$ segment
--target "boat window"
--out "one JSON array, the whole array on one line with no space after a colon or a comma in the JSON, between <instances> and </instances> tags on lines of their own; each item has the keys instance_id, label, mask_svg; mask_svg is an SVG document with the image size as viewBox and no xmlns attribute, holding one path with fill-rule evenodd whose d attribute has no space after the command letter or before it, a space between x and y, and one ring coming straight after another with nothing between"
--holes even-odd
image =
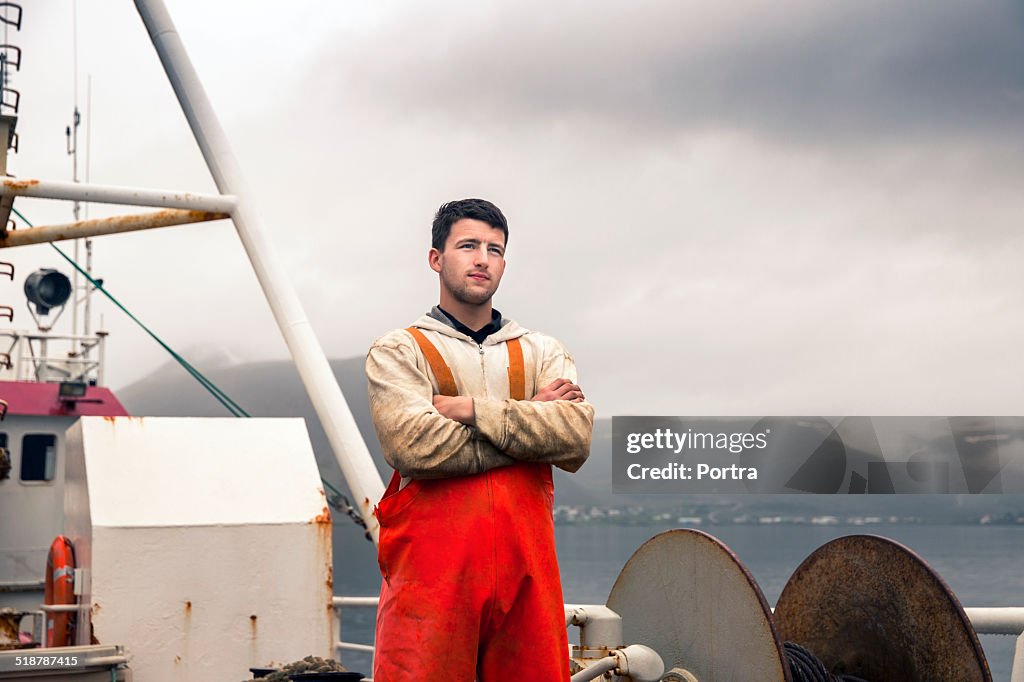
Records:
<instances>
[{"instance_id":1,"label":"boat window","mask_svg":"<svg viewBox=\"0 0 1024 682\"><path fill-rule=\"evenodd\" d=\"M48 481L53 480L55 467L56 453L56 436L52 434L28 434L23 437L21 452L21 481Z\"/></svg>"}]
</instances>

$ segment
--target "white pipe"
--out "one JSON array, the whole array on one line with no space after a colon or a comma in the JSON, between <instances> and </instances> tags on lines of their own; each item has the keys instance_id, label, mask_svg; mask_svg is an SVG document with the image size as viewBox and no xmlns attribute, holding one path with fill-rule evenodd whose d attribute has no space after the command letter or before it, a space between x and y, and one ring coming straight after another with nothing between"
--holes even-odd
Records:
<instances>
[{"instance_id":1,"label":"white pipe","mask_svg":"<svg viewBox=\"0 0 1024 682\"><path fill-rule=\"evenodd\" d=\"M99 657L91 659L85 659L86 661L85 665L80 667L102 667L126 665L129 662L127 656L123 655L117 655L115 656Z\"/></svg>"},{"instance_id":2,"label":"white pipe","mask_svg":"<svg viewBox=\"0 0 1024 682\"><path fill-rule=\"evenodd\" d=\"M187 53L162 0L134 0L219 192L238 196L239 200L231 212L237 231L287 344L343 474L355 499L354 504L376 544L379 529L372 512L374 505L383 495L384 485L318 341L314 334L295 291L282 268L273 258L261 221L251 206L240 169Z\"/></svg>"},{"instance_id":3,"label":"white pipe","mask_svg":"<svg viewBox=\"0 0 1024 682\"><path fill-rule=\"evenodd\" d=\"M231 212L236 204L236 198L227 194L215 195L198 194L171 190L138 188L31 179L17 179L7 177L0 182L0 196L23 196L37 198L85 201L89 202L200 210L212 212Z\"/></svg>"},{"instance_id":4,"label":"white pipe","mask_svg":"<svg viewBox=\"0 0 1024 682\"><path fill-rule=\"evenodd\" d=\"M969 607L964 609L975 630L981 634L995 634L1020 635L1024 630L1024 607Z\"/></svg>"},{"instance_id":5,"label":"white pipe","mask_svg":"<svg viewBox=\"0 0 1024 682\"><path fill-rule=\"evenodd\" d=\"M334 643L336 649L356 651L368 653L374 653L375 650L374 646L338 641Z\"/></svg>"},{"instance_id":6,"label":"white pipe","mask_svg":"<svg viewBox=\"0 0 1024 682\"><path fill-rule=\"evenodd\" d=\"M610 656L603 658L597 663L582 670L571 677L569 682L584 682L598 678L607 672L615 671L618 666L618 658L611 654Z\"/></svg>"},{"instance_id":7,"label":"white pipe","mask_svg":"<svg viewBox=\"0 0 1024 682\"><path fill-rule=\"evenodd\" d=\"M4 588L3 592L34 591L44 589L45 582L41 580L38 581L20 581L2 582L0 585ZM8 336L8 334L3 334L3 336Z\"/></svg>"},{"instance_id":8,"label":"white pipe","mask_svg":"<svg viewBox=\"0 0 1024 682\"><path fill-rule=\"evenodd\" d=\"M651 648L644 645L635 644L613 652L618 661L618 675L627 676L634 682L658 682L665 671L664 662L658 653Z\"/></svg>"},{"instance_id":9,"label":"white pipe","mask_svg":"<svg viewBox=\"0 0 1024 682\"><path fill-rule=\"evenodd\" d=\"M89 604L83 604L71 604L67 605L49 604L40 604L39 609L44 612L55 612L59 613L66 612L72 612L85 611L90 609Z\"/></svg>"},{"instance_id":10,"label":"white pipe","mask_svg":"<svg viewBox=\"0 0 1024 682\"><path fill-rule=\"evenodd\" d=\"M620 616L607 606L599 605L578 605L566 609L566 619L567 625L577 625L580 629L580 647L586 649L613 649L623 646L622 622Z\"/></svg>"},{"instance_id":11,"label":"white pipe","mask_svg":"<svg viewBox=\"0 0 1024 682\"><path fill-rule=\"evenodd\" d=\"M377 607L379 603L379 597L354 597L336 596L332 598L332 603L335 609L343 607Z\"/></svg>"}]
</instances>

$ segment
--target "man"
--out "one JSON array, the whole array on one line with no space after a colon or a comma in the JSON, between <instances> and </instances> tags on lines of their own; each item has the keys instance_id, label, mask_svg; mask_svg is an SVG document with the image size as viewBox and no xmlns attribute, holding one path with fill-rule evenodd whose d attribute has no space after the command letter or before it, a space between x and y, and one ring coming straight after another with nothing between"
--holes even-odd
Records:
<instances>
[{"instance_id":1,"label":"man","mask_svg":"<svg viewBox=\"0 0 1024 682\"><path fill-rule=\"evenodd\" d=\"M383 580L377 624L374 681L437 680L495 682L519 678L549 682L569 679L568 647L553 531L551 466L575 472L589 455L594 412L577 383L573 360L555 339L524 329L492 308L492 298L504 273L508 223L496 205L478 198L445 203L436 213L428 262L440 280L440 303L408 329L392 331L373 344L367 358L370 407L383 452L395 473L375 512L381 527L378 554Z\"/></svg>"}]
</instances>

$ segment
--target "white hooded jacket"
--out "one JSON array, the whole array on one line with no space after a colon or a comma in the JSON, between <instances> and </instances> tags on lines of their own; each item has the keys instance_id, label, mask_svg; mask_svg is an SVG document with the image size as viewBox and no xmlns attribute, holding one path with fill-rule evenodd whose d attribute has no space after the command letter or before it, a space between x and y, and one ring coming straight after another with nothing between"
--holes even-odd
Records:
<instances>
[{"instance_id":1,"label":"white hooded jacket","mask_svg":"<svg viewBox=\"0 0 1024 682\"><path fill-rule=\"evenodd\" d=\"M386 460L403 478L422 479L474 474L519 461L546 462L570 472L578 470L589 454L595 409L588 402L511 400L508 374L509 360L505 341L518 337L523 350L527 396L532 396L556 379L565 378L577 383L576 365L557 339L528 330L509 320L481 343L426 314L413 323L439 351L452 371L460 395L474 398L476 427L467 426L441 415L431 402L439 387L425 358L408 330L395 330L378 339L369 350L366 367L371 414Z\"/></svg>"}]
</instances>

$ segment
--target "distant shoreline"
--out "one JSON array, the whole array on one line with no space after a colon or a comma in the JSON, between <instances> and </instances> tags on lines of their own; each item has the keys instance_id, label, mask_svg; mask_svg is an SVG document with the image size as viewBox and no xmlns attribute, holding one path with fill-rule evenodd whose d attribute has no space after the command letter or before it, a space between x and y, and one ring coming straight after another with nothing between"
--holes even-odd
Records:
<instances>
[{"instance_id":1,"label":"distant shoreline","mask_svg":"<svg viewBox=\"0 0 1024 682\"><path fill-rule=\"evenodd\" d=\"M1015 526L1024 528L1024 513L1012 512L996 515L992 514L951 516L942 518L932 517L889 515L837 515L823 514L807 515L743 513L732 516L718 512L705 515L671 513L663 510L640 507L617 508L583 507L559 505L554 508L554 518L556 526L589 525L598 524L632 526L653 526L675 523L685 526L772 526L776 525L807 526L865 527L903 525L956 526Z\"/></svg>"}]
</instances>

